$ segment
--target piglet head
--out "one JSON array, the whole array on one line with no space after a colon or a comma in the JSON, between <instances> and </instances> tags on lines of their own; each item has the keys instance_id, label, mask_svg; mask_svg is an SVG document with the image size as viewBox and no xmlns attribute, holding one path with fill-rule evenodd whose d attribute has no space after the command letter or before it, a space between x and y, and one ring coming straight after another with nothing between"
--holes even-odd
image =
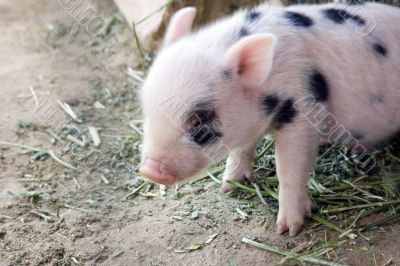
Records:
<instances>
[{"instance_id":1,"label":"piglet head","mask_svg":"<svg viewBox=\"0 0 400 266\"><path fill-rule=\"evenodd\" d=\"M260 98L261 88L271 70L275 37L268 34L253 35L228 44L224 44L207 37L207 32L190 33L196 10L192 8L186 8L177 12L173 17L167 30L164 46L150 70L141 92L141 99L145 118L141 173L157 183L169 185L199 176L212 164L217 162L233 149L241 147L262 130Z\"/></svg>"}]
</instances>

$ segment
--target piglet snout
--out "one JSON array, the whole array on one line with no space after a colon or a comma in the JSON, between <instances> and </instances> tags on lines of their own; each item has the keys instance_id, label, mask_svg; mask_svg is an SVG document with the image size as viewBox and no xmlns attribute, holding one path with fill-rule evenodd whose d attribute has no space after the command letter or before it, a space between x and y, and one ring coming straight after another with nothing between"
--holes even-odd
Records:
<instances>
[{"instance_id":1,"label":"piglet snout","mask_svg":"<svg viewBox=\"0 0 400 266\"><path fill-rule=\"evenodd\" d=\"M168 185L173 185L176 181L176 177L175 177L170 173L168 171L164 165L164 164L158 161L151 159L146 158L148 159L145 159L139 170L142 175L147 177L154 182L159 184Z\"/></svg>"}]
</instances>

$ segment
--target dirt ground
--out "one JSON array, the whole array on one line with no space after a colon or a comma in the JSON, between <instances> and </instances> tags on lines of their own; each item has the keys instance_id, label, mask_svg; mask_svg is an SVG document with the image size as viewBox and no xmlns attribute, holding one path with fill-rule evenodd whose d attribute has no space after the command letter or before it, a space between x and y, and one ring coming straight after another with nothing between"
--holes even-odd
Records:
<instances>
[{"instance_id":1,"label":"dirt ground","mask_svg":"<svg viewBox=\"0 0 400 266\"><path fill-rule=\"evenodd\" d=\"M137 104L137 81L127 74L127 69L137 67L132 35L111 0L101 0L89 2L106 22L106 28L100 36L94 37L76 23L72 14L55 0L0 0L0 126L0 140L53 150L63 161L72 163L76 170L65 167L45 154L33 156L22 147L0 148L0 265L238 265L273 265L280 262L283 257L252 247L240 241L244 236L286 251L304 245L311 240L319 242L337 241L339 234L318 226L305 231L295 238L275 235L275 217L257 198L238 194L227 196L218 193L218 185L209 179L176 189L168 188L165 194L157 187L146 187L142 194L125 199L140 180L136 178L137 155L138 149L133 133L132 121L140 119L140 111ZM358 238L324 255L324 259L350 265L400 265L400 225L398 222L366 233L369 241ZM68 130L75 133L85 129L88 124L100 129L102 144L99 148L71 146L64 138L57 139L54 134L62 135ZM68 103L80 116L83 121L77 127L60 130L59 126L69 119L58 105L57 100ZM210 242L191 252L177 252L196 243L204 243L209 238ZM249 215L245 218L237 214L238 208Z\"/></svg>"}]
</instances>

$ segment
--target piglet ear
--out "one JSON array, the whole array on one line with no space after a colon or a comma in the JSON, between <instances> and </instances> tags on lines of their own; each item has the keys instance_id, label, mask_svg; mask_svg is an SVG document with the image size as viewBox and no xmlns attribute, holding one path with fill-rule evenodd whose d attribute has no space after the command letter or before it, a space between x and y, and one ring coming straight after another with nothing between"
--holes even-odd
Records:
<instances>
[{"instance_id":1,"label":"piglet ear","mask_svg":"<svg viewBox=\"0 0 400 266\"><path fill-rule=\"evenodd\" d=\"M224 60L226 69L234 70L242 83L248 85L260 85L266 80L270 73L273 61L274 50L277 38L271 34L256 34L244 38L235 44L226 52Z\"/></svg>"},{"instance_id":2,"label":"piglet ear","mask_svg":"<svg viewBox=\"0 0 400 266\"><path fill-rule=\"evenodd\" d=\"M181 9L175 13L172 17L167 29L164 42L164 45L167 46L190 33L192 29L192 25L196 14L196 8L192 7L188 7Z\"/></svg>"}]
</instances>

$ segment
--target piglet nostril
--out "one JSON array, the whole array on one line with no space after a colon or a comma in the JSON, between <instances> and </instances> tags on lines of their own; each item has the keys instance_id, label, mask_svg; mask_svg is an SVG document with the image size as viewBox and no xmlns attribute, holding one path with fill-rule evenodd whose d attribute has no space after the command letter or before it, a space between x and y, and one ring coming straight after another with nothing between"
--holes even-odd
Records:
<instances>
[{"instance_id":1,"label":"piglet nostril","mask_svg":"<svg viewBox=\"0 0 400 266\"><path fill-rule=\"evenodd\" d=\"M142 165L139 170L142 175L147 177L151 180L157 183L167 185L171 185L175 183L176 182L176 178L167 171L166 170L165 166L160 162L152 159L145 159Z\"/></svg>"}]
</instances>

